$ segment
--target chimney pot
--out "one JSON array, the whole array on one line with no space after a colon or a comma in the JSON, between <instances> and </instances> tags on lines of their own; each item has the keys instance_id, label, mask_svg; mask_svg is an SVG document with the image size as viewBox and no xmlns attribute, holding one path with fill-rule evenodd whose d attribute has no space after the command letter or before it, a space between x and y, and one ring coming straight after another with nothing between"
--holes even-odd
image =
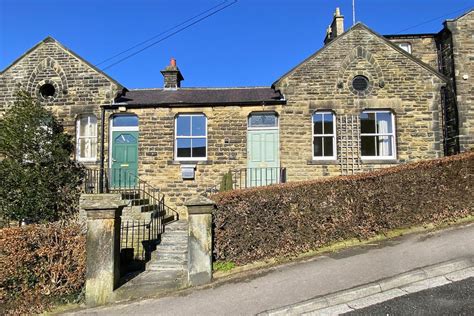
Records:
<instances>
[{"instance_id":1,"label":"chimney pot","mask_svg":"<svg viewBox=\"0 0 474 316\"><path fill-rule=\"evenodd\" d=\"M324 42L325 46L327 44L337 37L344 33L344 18L341 14L340 9L341 8L337 7L334 14L333 20L329 28L331 29L326 32L326 38L325 36Z\"/></svg>"},{"instance_id":2,"label":"chimney pot","mask_svg":"<svg viewBox=\"0 0 474 316\"><path fill-rule=\"evenodd\" d=\"M175 90L181 87L181 81L184 80L182 74L179 69L176 65L176 59L171 57L169 66L168 66L163 70L161 72L164 78L164 89Z\"/></svg>"}]
</instances>

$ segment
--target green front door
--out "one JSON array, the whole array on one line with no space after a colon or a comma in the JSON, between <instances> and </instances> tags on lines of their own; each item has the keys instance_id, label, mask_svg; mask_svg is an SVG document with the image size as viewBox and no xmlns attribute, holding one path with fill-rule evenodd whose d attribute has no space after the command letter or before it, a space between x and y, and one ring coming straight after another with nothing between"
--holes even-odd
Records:
<instances>
[{"instance_id":1,"label":"green front door","mask_svg":"<svg viewBox=\"0 0 474 316\"><path fill-rule=\"evenodd\" d=\"M260 130L248 130L248 141L247 145L248 151L247 184L247 186L261 186L279 183L279 169L280 165L279 160L279 136L278 129L264 129Z\"/></svg>"},{"instance_id":2,"label":"green front door","mask_svg":"<svg viewBox=\"0 0 474 316\"><path fill-rule=\"evenodd\" d=\"M136 186L136 180L138 168L138 131L114 131L112 134L112 158L111 183L113 188L124 188Z\"/></svg>"}]
</instances>

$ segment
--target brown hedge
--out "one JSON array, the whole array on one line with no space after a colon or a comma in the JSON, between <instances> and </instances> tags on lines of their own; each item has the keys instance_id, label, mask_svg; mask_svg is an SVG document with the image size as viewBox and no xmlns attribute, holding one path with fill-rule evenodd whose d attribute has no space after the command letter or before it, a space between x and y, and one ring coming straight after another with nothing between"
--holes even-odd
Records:
<instances>
[{"instance_id":1,"label":"brown hedge","mask_svg":"<svg viewBox=\"0 0 474 316\"><path fill-rule=\"evenodd\" d=\"M213 215L214 233L214 259L218 261L232 261L240 265L267 258L297 254L345 239L356 238L363 239L392 229L450 220L469 215L474 215L474 195L473 190L474 152L470 152L461 155L399 166L351 176L343 176L221 193L211 197L218 205Z\"/></svg>"},{"instance_id":2,"label":"brown hedge","mask_svg":"<svg viewBox=\"0 0 474 316\"><path fill-rule=\"evenodd\" d=\"M13 228L0 229L0 314L22 314L39 313L45 310L53 303L63 300L75 300L81 292L85 281L85 237L82 227L76 223L57 222L43 225L31 225Z\"/></svg>"}]
</instances>

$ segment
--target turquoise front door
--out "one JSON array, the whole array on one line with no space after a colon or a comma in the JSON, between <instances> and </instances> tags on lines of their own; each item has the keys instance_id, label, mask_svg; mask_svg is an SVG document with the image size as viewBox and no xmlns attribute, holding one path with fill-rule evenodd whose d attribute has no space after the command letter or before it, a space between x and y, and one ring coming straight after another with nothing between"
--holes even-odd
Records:
<instances>
[{"instance_id":1,"label":"turquoise front door","mask_svg":"<svg viewBox=\"0 0 474 316\"><path fill-rule=\"evenodd\" d=\"M248 144L247 142L248 153L247 182L247 186L263 186L278 183L280 179L279 174L280 174L279 169L280 165L279 158L279 133L278 129L263 129L261 130L248 130Z\"/></svg>"},{"instance_id":2,"label":"turquoise front door","mask_svg":"<svg viewBox=\"0 0 474 316\"><path fill-rule=\"evenodd\" d=\"M136 184L136 180L138 169L138 131L114 131L112 134L112 156L111 179L111 184L112 188L121 188L134 187Z\"/></svg>"}]
</instances>

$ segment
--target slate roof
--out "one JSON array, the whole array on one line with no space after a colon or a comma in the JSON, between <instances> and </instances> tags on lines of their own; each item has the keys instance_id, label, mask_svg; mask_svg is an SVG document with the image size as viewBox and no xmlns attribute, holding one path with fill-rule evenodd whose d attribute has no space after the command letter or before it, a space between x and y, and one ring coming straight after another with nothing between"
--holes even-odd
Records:
<instances>
[{"instance_id":1,"label":"slate roof","mask_svg":"<svg viewBox=\"0 0 474 316\"><path fill-rule=\"evenodd\" d=\"M284 104L285 101L281 93L269 87L251 87L247 88L178 88L177 90L163 89L145 89L129 90L115 100L115 103L125 103L129 106L187 106L198 105L202 106L211 105L238 105L277 104Z\"/></svg>"}]
</instances>

